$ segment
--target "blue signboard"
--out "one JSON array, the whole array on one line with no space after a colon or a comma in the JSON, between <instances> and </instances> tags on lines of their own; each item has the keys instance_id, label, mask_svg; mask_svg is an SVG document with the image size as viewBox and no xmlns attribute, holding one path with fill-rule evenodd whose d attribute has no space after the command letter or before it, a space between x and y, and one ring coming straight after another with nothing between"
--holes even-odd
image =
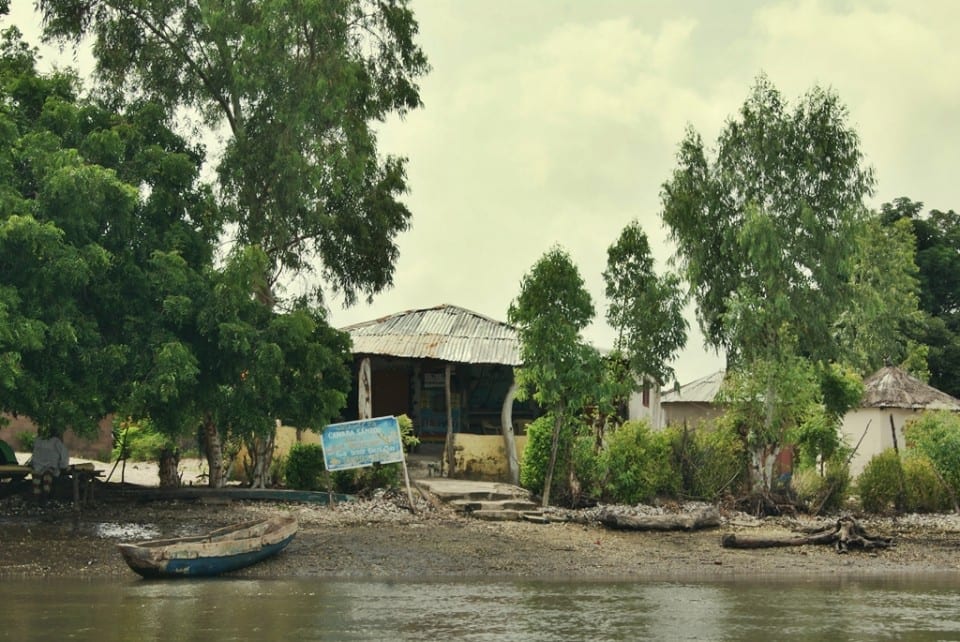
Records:
<instances>
[{"instance_id":1,"label":"blue signboard","mask_svg":"<svg viewBox=\"0 0 960 642\"><path fill-rule=\"evenodd\" d=\"M331 424L324 428L321 434L321 441L327 470L332 471L363 467L375 464L395 463L404 461L404 455L399 424L394 416Z\"/></svg>"}]
</instances>

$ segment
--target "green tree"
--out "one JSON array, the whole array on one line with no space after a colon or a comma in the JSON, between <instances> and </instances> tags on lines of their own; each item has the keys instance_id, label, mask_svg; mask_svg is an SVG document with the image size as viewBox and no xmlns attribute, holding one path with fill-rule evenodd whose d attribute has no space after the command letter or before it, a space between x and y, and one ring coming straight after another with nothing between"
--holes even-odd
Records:
<instances>
[{"instance_id":1,"label":"green tree","mask_svg":"<svg viewBox=\"0 0 960 642\"><path fill-rule=\"evenodd\" d=\"M678 248L677 255L698 306L698 319L708 344L727 351L728 369L738 374L737 390L748 391L755 399L735 391L734 398L744 402L744 433L754 458L754 480L769 489L771 464L788 432L799 423L808 410L798 403L816 403L816 395L806 384L816 362L829 362L840 355L833 329L849 298L857 231L863 221L863 198L872 192L873 173L863 167L857 134L846 125L846 111L834 93L815 87L790 111L776 88L761 74L736 118L729 120L719 136L715 161L708 162L700 136L690 129L681 145L677 168L662 189L663 217ZM788 380L801 388L783 387Z\"/></svg>"},{"instance_id":2,"label":"green tree","mask_svg":"<svg viewBox=\"0 0 960 642\"><path fill-rule=\"evenodd\" d=\"M79 97L80 85L74 76L58 72L44 77L35 71L35 53L22 42L15 28L4 32L0 62L0 135L5 139L0 154L0 298L6 318L0 342L4 410L32 417L43 432L71 429L81 435L96 433L97 421L130 395L132 383L147 371L155 336L144 330L154 322L144 311L149 307L150 258L157 251L173 252L197 266L210 261L218 222L210 207L209 192L196 186L200 156L164 126L154 105L139 102L120 111Z\"/></svg>"},{"instance_id":3,"label":"green tree","mask_svg":"<svg viewBox=\"0 0 960 642\"><path fill-rule=\"evenodd\" d=\"M909 222L916 240L916 262L918 270L920 308L927 315L925 321L911 332L912 339L928 347L929 382L934 386L954 396L960 396L960 256L956 250L960 245L960 216L952 210L946 212L934 210L922 215L923 204L903 197L881 206L881 218L885 226L894 227Z\"/></svg>"},{"instance_id":4,"label":"green tree","mask_svg":"<svg viewBox=\"0 0 960 642\"><path fill-rule=\"evenodd\" d=\"M921 363L920 371L913 373L922 377L926 369L921 353L922 348L913 338L924 325L925 317L919 308L917 270L915 262L914 238L909 222L903 221L884 226L878 216L871 215L865 218L858 230L856 246L850 280L850 296L836 323L836 334L844 360L852 365L864 376L868 376L889 362L898 364Z\"/></svg>"},{"instance_id":5,"label":"green tree","mask_svg":"<svg viewBox=\"0 0 960 642\"><path fill-rule=\"evenodd\" d=\"M621 233L617 241L608 248L607 267L603 274L608 302L607 321L616 332L613 360L628 363L628 372L621 379L629 388L624 392L631 393L650 376L659 386L675 376L670 364L686 343L686 332L688 325L683 315L684 295L677 275L670 274L660 277L656 274L648 240L638 222L633 220Z\"/></svg>"},{"instance_id":6,"label":"green tree","mask_svg":"<svg viewBox=\"0 0 960 642\"><path fill-rule=\"evenodd\" d=\"M399 197L406 191L405 159L379 155L373 125L393 114L403 115L421 104L416 80L429 70L425 56L414 41L418 26L404 0L342 0L293 3L283 0L236 4L202 0L174 3L158 0L96 0L79 4L73 0L41 0L46 36L67 41L91 34L102 90L117 95L149 98L164 106L169 118L192 109L210 130L223 135L224 146L216 161L217 195L238 244L258 247L269 258L255 295L269 309L281 299L279 280L318 271L323 278L308 297L314 304L321 302L325 285L351 305L360 295L369 298L391 285L397 255L396 236L408 228L410 213ZM221 443L216 422L204 421L208 449Z\"/></svg>"},{"instance_id":7,"label":"green tree","mask_svg":"<svg viewBox=\"0 0 960 642\"><path fill-rule=\"evenodd\" d=\"M662 216L677 246L677 257L696 301L698 321L710 346L727 351L729 364L771 344L784 321L789 322L801 345L815 358L834 356L835 344L831 338L833 323L845 303L856 230L861 218L863 198L872 192L873 172L863 167L858 135L846 125L846 111L835 94L817 87L808 92L791 112L770 80L760 75L737 117L727 122L718 139L716 158L709 162L700 136L691 127L681 143L677 168L662 188Z\"/></svg>"},{"instance_id":8,"label":"green tree","mask_svg":"<svg viewBox=\"0 0 960 642\"><path fill-rule=\"evenodd\" d=\"M397 253L394 238L408 227L410 213L397 197L405 191L404 159L378 156L373 124L394 113L401 115L421 105L416 80L429 69L424 54L413 41L419 28L404 0L335 0L331 2L290 2L226 3L204 0L172 3L160 0L114 1L41 0L46 36L64 41L92 35L101 87L128 96L147 97L164 106L171 120L180 108L194 108L209 128L225 133L224 147L216 166L220 196L241 244L259 245L271 260L267 286L275 285L283 269L308 272L317 260L329 285L350 303L360 294L370 297L390 285Z\"/></svg>"},{"instance_id":9,"label":"green tree","mask_svg":"<svg viewBox=\"0 0 960 642\"><path fill-rule=\"evenodd\" d=\"M927 457L946 487L952 502L956 508L960 494L960 419L955 414L945 411L925 412L908 422L904 427L904 435L909 451Z\"/></svg>"},{"instance_id":10,"label":"green tree","mask_svg":"<svg viewBox=\"0 0 960 642\"><path fill-rule=\"evenodd\" d=\"M600 361L597 351L585 343L581 334L594 317L593 303L578 270L564 250L556 246L543 255L522 279L520 293L508 309L508 321L516 326L519 338L522 365L516 376L519 393L533 397L554 419L549 459L546 469L542 497L543 506L549 505L551 489L562 427L583 408L594 393L599 376Z\"/></svg>"}]
</instances>

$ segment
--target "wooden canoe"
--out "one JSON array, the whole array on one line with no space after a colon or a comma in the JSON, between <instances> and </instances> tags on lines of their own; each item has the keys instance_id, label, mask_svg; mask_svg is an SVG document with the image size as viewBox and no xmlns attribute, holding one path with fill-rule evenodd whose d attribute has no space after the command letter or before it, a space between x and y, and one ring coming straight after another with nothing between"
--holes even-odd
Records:
<instances>
[{"instance_id":1,"label":"wooden canoe","mask_svg":"<svg viewBox=\"0 0 960 642\"><path fill-rule=\"evenodd\" d=\"M268 519L239 523L213 531L204 535L117 544L122 556L132 570L146 578L214 576L249 566L277 553L290 543L298 531L298 523L294 515L282 514Z\"/></svg>"}]
</instances>

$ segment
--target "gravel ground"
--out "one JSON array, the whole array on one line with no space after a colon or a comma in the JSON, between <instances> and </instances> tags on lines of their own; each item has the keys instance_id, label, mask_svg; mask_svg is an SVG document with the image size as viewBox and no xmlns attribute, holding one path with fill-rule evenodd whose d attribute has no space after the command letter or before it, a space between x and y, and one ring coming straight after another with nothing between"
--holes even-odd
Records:
<instances>
[{"instance_id":1,"label":"gravel ground","mask_svg":"<svg viewBox=\"0 0 960 642\"><path fill-rule=\"evenodd\" d=\"M830 545L754 550L721 549L722 534L782 535L829 520L777 519L757 520L741 513L723 513L721 527L702 531L653 533L608 530L595 521L601 509L549 512L550 523L489 522L459 515L430 496L416 497L417 513L410 512L405 493L388 492L373 499L335 505L290 504L256 501L146 501L110 490L116 483L98 487L95 502L76 513L71 503L52 500L43 505L20 493L0 499L0 578L28 577L135 578L115 549L116 542L201 533L228 524L284 510L296 514L301 528L293 543L276 557L236 573L245 577L401 578L414 579L449 577L560 578L606 579L635 578L737 578L760 575L790 578L835 575L855 577L917 573L956 573L960 568L960 516L946 515L861 519L871 535L894 537L895 547L877 552L836 553ZM675 506L670 509L644 506L605 508L639 514L699 509L703 506Z\"/></svg>"}]
</instances>

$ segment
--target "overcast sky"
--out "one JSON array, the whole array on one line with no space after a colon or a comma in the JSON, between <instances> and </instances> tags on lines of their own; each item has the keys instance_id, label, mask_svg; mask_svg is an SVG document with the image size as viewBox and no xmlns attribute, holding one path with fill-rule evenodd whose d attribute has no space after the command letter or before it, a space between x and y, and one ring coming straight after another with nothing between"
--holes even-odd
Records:
<instances>
[{"instance_id":1,"label":"overcast sky","mask_svg":"<svg viewBox=\"0 0 960 642\"><path fill-rule=\"evenodd\" d=\"M926 209L960 209L960 37L960 3L949 0L841 2L791 0L756 2L600 0L413 0L411 5L420 25L421 43L434 69L421 83L424 108L381 128L381 150L407 157L413 229L401 236L394 288L368 304L346 310L331 300L331 322L338 327L402 311L449 303L504 321L523 275L555 243L570 253L594 299L598 318L585 335L597 347L610 348L613 332L606 326L602 276L608 247L632 219L638 219L649 237L661 272L673 251L660 218L660 188L674 167L677 148L687 125L693 125L711 148L723 123L741 107L757 74L764 71L791 104L814 85L833 88L849 110L849 123L860 133L863 152L878 177L873 207L903 195L925 203ZM722 367L722 358L704 348L691 311L689 344L674 365L682 384ZM13 0L10 20L34 38L38 30L29 0ZM84 67L84 60L48 52L45 61Z\"/></svg>"}]
</instances>

